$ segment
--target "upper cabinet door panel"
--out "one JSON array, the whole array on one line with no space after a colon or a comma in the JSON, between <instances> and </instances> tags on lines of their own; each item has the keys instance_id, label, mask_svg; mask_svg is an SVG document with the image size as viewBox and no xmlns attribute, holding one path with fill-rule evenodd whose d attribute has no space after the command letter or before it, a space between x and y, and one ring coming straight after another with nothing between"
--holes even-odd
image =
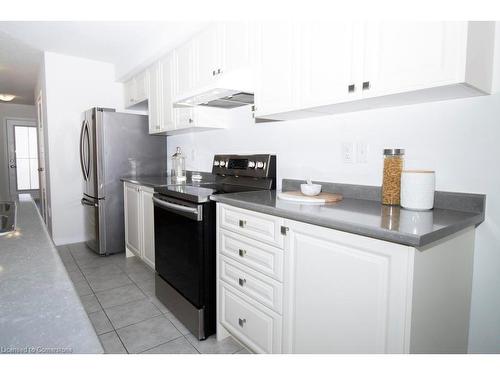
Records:
<instances>
[{"instance_id":1,"label":"upper cabinet door panel","mask_svg":"<svg viewBox=\"0 0 500 375\"><path fill-rule=\"evenodd\" d=\"M176 76L174 68L175 67L173 55L169 54L168 56L161 60L160 64L161 68L162 82L162 130L174 130L173 104L172 106L173 98L173 93L175 92L176 80Z\"/></svg>"},{"instance_id":2,"label":"upper cabinet door panel","mask_svg":"<svg viewBox=\"0 0 500 375\"><path fill-rule=\"evenodd\" d=\"M362 81L371 83L364 89L364 94L368 96L382 95L433 87L443 85L464 82L465 68L467 29L467 22L370 22L366 24L365 37L365 73Z\"/></svg>"},{"instance_id":3,"label":"upper cabinet door panel","mask_svg":"<svg viewBox=\"0 0 500 375\"><path fill-rule=\"evenodd\" d=\"M148 107L149 115L149 132L153 133L161 131L162 117L162 92L161 71L159 62L153 64L149 69L150 87Z\"/></svg>"},{"instance_id":4,"label":"upper cabinet door panel","mask_svg":"<svg viewBox=\"0 0 500 375\"><path fill-rule=\"evenodd\" d=\"M300 79L301 83L300 96L300 107L304 108L317 106L355 99L361 91L356 84L356 65L362 57L357 48L359 46L358 33L359 27L353 22L313 22L301 25L300 30ZM349 85L354 85L354 89L349 89Z\"/></svg>"},{"instance_id":5,"label":"upper cabinet door panel","mask_svg":"<svg viewBox=\"0 0 500 375\"><path fill-rule=\"evenodd\" d=\"M212 82L222 69L221 62L221 43L219 29L217 26L212 26L202 32L194 39L196 52L194 60L194 88L202 87Z\"/></svg>"},{"instance_id":6,"label":"upper cabinet door panel","mask_svg":"<svg viewBox=\"0 0 500 375\"><path fill-rule=\"evenodd\" d=\"M174 95L178 96L183 94L189 91L193 86L194 57L195 51L194 43L192 40L187 43L176 49L174 53L175 55L175 60L177 76L177 84L175 87Z\"/></svg>"},{"instance_id":7,"label":"upper cabinet door panel","mask_svg":"<svg viewBox=\"0 0 500 375\"><path fill-rule=\"evenodd\" d=\"M250 58L250 37L251 27L249 22L226 22L219 26L220 33L222 41L222 46L221 53L223 62L222 67L223 72L231 71L246 66L250 66L251 63Z\"/></svg>"},{"instance_id":8,"label":"upper cabinet door panel","mask_svg":"<svg viewBox=\"0 0 500 375\"><path fill-rule=\"evenodd\" d=\"M148 99L149 91L149 74L147 70L145 70L137 75L135 78L136 82L135 88L136 90L136 101L139 102L143 101L147 99Z\"/></svg>"},{"instance_id":9,"label":"upper cabinet door panel","mask_svg":"<svg viewBox=\"0 0 500 375\"><path fill-rule=\"evenodd\" d=\"M274 23L264 22L259 25L258 30L257 52L258 54L256 91L255 95L256 105L256 116L260 116L293 110L296 103L295 92L297 85L296 59L296 53L297 30L291 22Z\"/></svg>"}]
</instances>

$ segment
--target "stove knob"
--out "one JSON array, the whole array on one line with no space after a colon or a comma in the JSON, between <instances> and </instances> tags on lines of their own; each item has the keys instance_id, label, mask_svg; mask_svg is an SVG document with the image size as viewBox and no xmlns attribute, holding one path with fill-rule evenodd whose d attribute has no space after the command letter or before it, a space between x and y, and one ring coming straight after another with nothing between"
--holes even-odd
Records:
<instances>
[{"instance_id":1,"label":"stove knob","mask_svg":"<svg viewBox=\"0 0 500 375\"><path fill-rule=\"evenodd\" d=\"M220 161L220 165L219 163L220 167L222 167L222 168L226 166L226 162L224 161Z\"/></svg>"},{"instance_id":2,"label":"stove knob","mask_svg":"<svg viewBox=\"0 0 500 375\"><path fill-rule=\"evenodd\" d=\"M217 160L215 160L213 165L216 167L218 167L220 164L221 163Z\"/></svg>"},{"instance_id":3,"label":"stove knob","mask_svg":"<svg viewBox=\"0 0 500 375\"><path fill-rule=\"evenodd\" d=\"M260 161L259 160L256 164L256 168L261 169L265 168L264 167L264 163Z\"/></svg>"},{"instance_id":4,"label":"stove knob","mask_svg":"<svg viewBox=\"0 0 500 375\"><path fill-rule=\"evenodd\" d=\"M256 164L254 161L248 161L248 168L255 168Z\"/></svg>"}]
</instances>

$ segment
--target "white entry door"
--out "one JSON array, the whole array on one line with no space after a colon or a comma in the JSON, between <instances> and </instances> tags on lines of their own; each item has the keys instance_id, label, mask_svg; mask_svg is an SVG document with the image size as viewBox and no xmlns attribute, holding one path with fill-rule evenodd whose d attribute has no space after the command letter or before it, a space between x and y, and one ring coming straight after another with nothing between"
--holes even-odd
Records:
<instances>
[{"instance_id":1,"label":"white entry door","mask_svg":"<svg viewBox=\"0 0 500 375\"><path fill-rule=\"evenodd\" d=\"M9 178L10 193L11 199L16 199L19 193L30 193L35 199L39 198L38 153L38 139L36 122L27 120L7 119L8 148L8 156Z\"/></svg>"},{"instance_id":2,"label":"white entry door","mask_svg":"<svg viewBox=\"0 0 500 375\"><path fill-rule=\"evenodd\" d=\"M36 100L37 112L38 138L38 161L39 183L40 205L40 209L42 217L46 223L47 221L47 195L46 180L45 159L44 136L44 119L43 112L42 93L41 90Z\"/></svg>"}]
</instances>

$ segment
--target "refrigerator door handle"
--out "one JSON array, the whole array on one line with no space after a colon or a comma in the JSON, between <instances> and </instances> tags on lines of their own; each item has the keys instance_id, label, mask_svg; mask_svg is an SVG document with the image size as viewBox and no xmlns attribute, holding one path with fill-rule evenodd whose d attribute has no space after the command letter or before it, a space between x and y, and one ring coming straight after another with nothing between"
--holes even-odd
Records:
<instances>
[{"instance_id":1,"label":"refrigerator door handle","mask_svg":"<svg viewBox=\"0 0 500 375\"><path fill-rule=\"evenodd\" d=\"M83 144L84 140L85 126L86 122L85 119L82 123L81 133L80 138L80 162L83 175L85 182L87 179L87 175L84 162L84 146Z\"/></svg>"},{"instance_id":2,"label":"refrigerator door handle","mask_svg":"<svg viewBox=\"0 0 500 375\"><path fill-rule=\"evenodd\" d=\"M90 157L91 147L90 143L89 126L88 121L85 121L84 135L86 140L86 153L84 149L84 153L86 157L86 166L85 164L86 173L85 180L88 181L90 176L90 169L91 155Z\"/></svg>"},{"instance_id":3,"label":"refrigerator door handle","mask_svg":"<svg viewBox=\"0 0 500 375\"><path fill-rule=\"evenodd\" d=\"M82 205L90 206L94 207L98 207L99 206L98 203L95 203L85 198L82 198L81 201Z\"/></svg>"}]
</instances>

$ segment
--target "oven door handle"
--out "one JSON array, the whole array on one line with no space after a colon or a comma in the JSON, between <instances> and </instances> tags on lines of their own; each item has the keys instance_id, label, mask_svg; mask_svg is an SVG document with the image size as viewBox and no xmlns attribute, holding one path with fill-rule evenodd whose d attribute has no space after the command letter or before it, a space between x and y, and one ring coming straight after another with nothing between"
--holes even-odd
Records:
<instances>
[{"instance_id":1,"label":"oven door handle","mask_svg":"<svg viewBox=\"0 0 500 375\"><path fill-rule=\"evenodd\" d=\"M164 201L154 197L152 199L154 204L158 205L159 207L164 208L170 211L179 213L184 215L189 214L189 217L194 219L198 221L202 221L202 212L199 208L189 207L184 206Z\"/></svg>"}]
</instances>

